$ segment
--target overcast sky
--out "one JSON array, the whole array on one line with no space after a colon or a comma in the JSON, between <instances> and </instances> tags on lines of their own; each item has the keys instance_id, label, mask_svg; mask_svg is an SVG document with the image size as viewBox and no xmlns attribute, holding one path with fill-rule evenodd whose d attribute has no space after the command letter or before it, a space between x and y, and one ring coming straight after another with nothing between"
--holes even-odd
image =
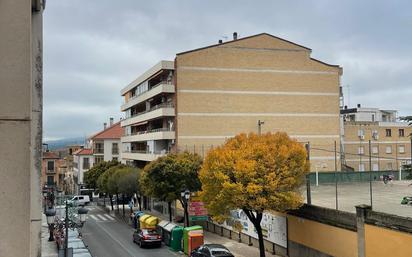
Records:
<instances>
[{"instance_id":1,"label":"overcast sky","mask_svg":"<svg viewBox=\"0 0 412 257\"><path fill-rule=\"evenodd\" d=\"M266 32L311 48L313 57L332 64L339 64L344 70L341 83L344 87L345 103L351 107L360 102L363 106L399 110L399 115L412 114L411 98L412 94L412 1L358 1L294 0L250 1L234 0L230 1L166 0L141 1L137 0L48 0L44 16L44 136L46 140L90 135L103 128L103 123L113 116L117 120L123 115L120 111L121 99L120 90L139 75L160 60L173 60L175 53L216 43L220 39L231 38L232 32L237 31L240 37Z\"/></svg>"}]
</instances>

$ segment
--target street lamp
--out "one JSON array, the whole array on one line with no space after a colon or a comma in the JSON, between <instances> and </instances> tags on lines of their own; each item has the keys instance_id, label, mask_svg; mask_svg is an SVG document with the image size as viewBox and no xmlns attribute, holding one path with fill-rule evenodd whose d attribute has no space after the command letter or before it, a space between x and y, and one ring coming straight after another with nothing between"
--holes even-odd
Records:
<instances>
[{"instance_id":1,"label":"street lamp","mask_svg":"<svg viewBox=\"0 0 412 257\"><path fill-rule=\"evenodd\" d=\"M68 254L68 231L69 227L73 229L77 228L79 232L79 237L81 237L81 232L80 230L83 226L86 220L87 212L88 214L88 209L87 209L83 207L79 208L77 213L80 221L79 225L74 221L69 219L68 212L69 203L67 200L65 208L66 212L65 217L65 237L64 235L65 240L64 255L65 257L69 257ZM49 227L50 232L49 241L54 241L53 236L53 232L55 219L56 211L55 209L48 209L45 213Z\"/></svg>"},{"instance_id":2,"label":"street lamp","mask_svg":"<svg viewBox=\"0 0 412 257\"><path fill-rule=\"evenodd\" d=\"M54 227L54 223L56 211L55 209L47 209L45 213L47 219L47 223L49 227L49 233L50 233L48 241L54 241L53 234Z\"/></svg>"},{"instance_id":3,"label":"street lamp","mask_svg":"<svg viewBox=\"0 0 412 257\"><path fill-rule=\"evenodd\" d=\"M188 208L188 204L190 197L190 191L187 189L183 191L181 191L181 198L183 203L184 211L184 227L189 226L189 221Z\"/></svg>"}]
</instances>

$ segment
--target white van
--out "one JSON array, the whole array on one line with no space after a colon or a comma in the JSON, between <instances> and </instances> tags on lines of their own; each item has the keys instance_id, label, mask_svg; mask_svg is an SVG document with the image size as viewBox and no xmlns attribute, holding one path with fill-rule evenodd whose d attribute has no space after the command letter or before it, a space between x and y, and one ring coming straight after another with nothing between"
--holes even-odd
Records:
<instances>
[{"instance_id":1,"label":"white van","mask_svg":"<svg viewBox=\"0 0 412 257\"><path fill-rule=\"evenodd\" d=\"M76 206L82 206L86 205L90 203L90 197L87 195L76 195L72 197L74 198L69 199L68 202L70 204L72 204Z\"/></svg>"}]
</instances>

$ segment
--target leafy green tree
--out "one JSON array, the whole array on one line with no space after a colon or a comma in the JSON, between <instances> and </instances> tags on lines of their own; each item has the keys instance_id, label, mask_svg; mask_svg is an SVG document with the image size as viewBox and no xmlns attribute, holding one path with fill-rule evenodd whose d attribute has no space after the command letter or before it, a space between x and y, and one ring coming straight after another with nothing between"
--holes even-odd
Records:
<instances>
[{"instance_id":1,"label":"leafy green tree","mask_svg":"<svg viewBox=\"0 0 412 257\"><path fill-rule=\"evenodd\" d=\"M182 203L180 196L182 189L189 189L192 193L200 190L201 185L198 176L198 172L200 169L202 161L199 155L185 152L180 154L171 154L161 157L145 166L140 179L140 184L144 193L149 196L151 196L168 203L169 215L169 220L172 221L171 205L173 201L178 200Z\"/></svg>"},{"instance_id":2,"label":"leafy green tree","mask_svg":"<svg viewBox=\"0 0 412 257\"><path fill-rule=\"evenodd\" d=\"M119 164L119 162L112 160L113 161L105 162L101 162L95 165L87 171L84 174L84 181L87 187L87 188L91 188L94 189L98 188L97 183L99 177L108 169Z\"/></svg>"},{"instance_id":3,"label":"leafy green tree","mask_svg":"<svg viewBox=\"0 0 412 257\"><path fill-rule=\"evenodd\" d=\"M113 183L113 179L110 178L114 175L113 174L120 168L125 166L122 164L118 164L118 165L108 168L104 173L100 175L97 181L97 185L100 191L105 193L109 195L111 207L112 211L114 209L113 206L112 198L113 194L116 194L116 191L114 187L111 183Z\"/></svg>"},{"instance_id":4,"label":"leafy green tree","mask_svg":"<svg viewBox=\"0 0 412 257\"><path fill-rule=\"evenodd\" d=\"M253 224L257 232L259 241L260 256L264 257L265 253L261 223L263 211L278 211L282 212L300 207L303 201L299 188L303 181L305 173L309 171L305 148L298 142L289 138L286 133L282 133L258 135L252 133L247 135L242 133L231 139L227 140L225 144L209 152L206 157L199 175L202 186L201 196L212 218L220 222L229 219L231 210L242 209Z\"/></svg>"}]
</instances>

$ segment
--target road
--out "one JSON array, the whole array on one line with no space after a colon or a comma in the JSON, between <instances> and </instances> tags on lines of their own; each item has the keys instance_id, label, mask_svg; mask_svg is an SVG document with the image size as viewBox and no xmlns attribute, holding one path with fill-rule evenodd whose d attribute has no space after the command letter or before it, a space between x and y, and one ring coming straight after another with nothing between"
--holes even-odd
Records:
<instances>
[{"instance_id":1,"label":"road","mask_svg":"<svg viewBox=\"0 0 412 257\"><path fill-rule=\"evenodd\" d=\"M83 238L86 245L88 245L90 251L93 257L170 257L183 256L168 249L168 247L164 245L160 248L141 248L136 244L132 242L132 237L133 229L122 221L107 213L98 207L96 206L88 206L89 211L87 220L83 229Z\"/></svg>"}]
</instances>

